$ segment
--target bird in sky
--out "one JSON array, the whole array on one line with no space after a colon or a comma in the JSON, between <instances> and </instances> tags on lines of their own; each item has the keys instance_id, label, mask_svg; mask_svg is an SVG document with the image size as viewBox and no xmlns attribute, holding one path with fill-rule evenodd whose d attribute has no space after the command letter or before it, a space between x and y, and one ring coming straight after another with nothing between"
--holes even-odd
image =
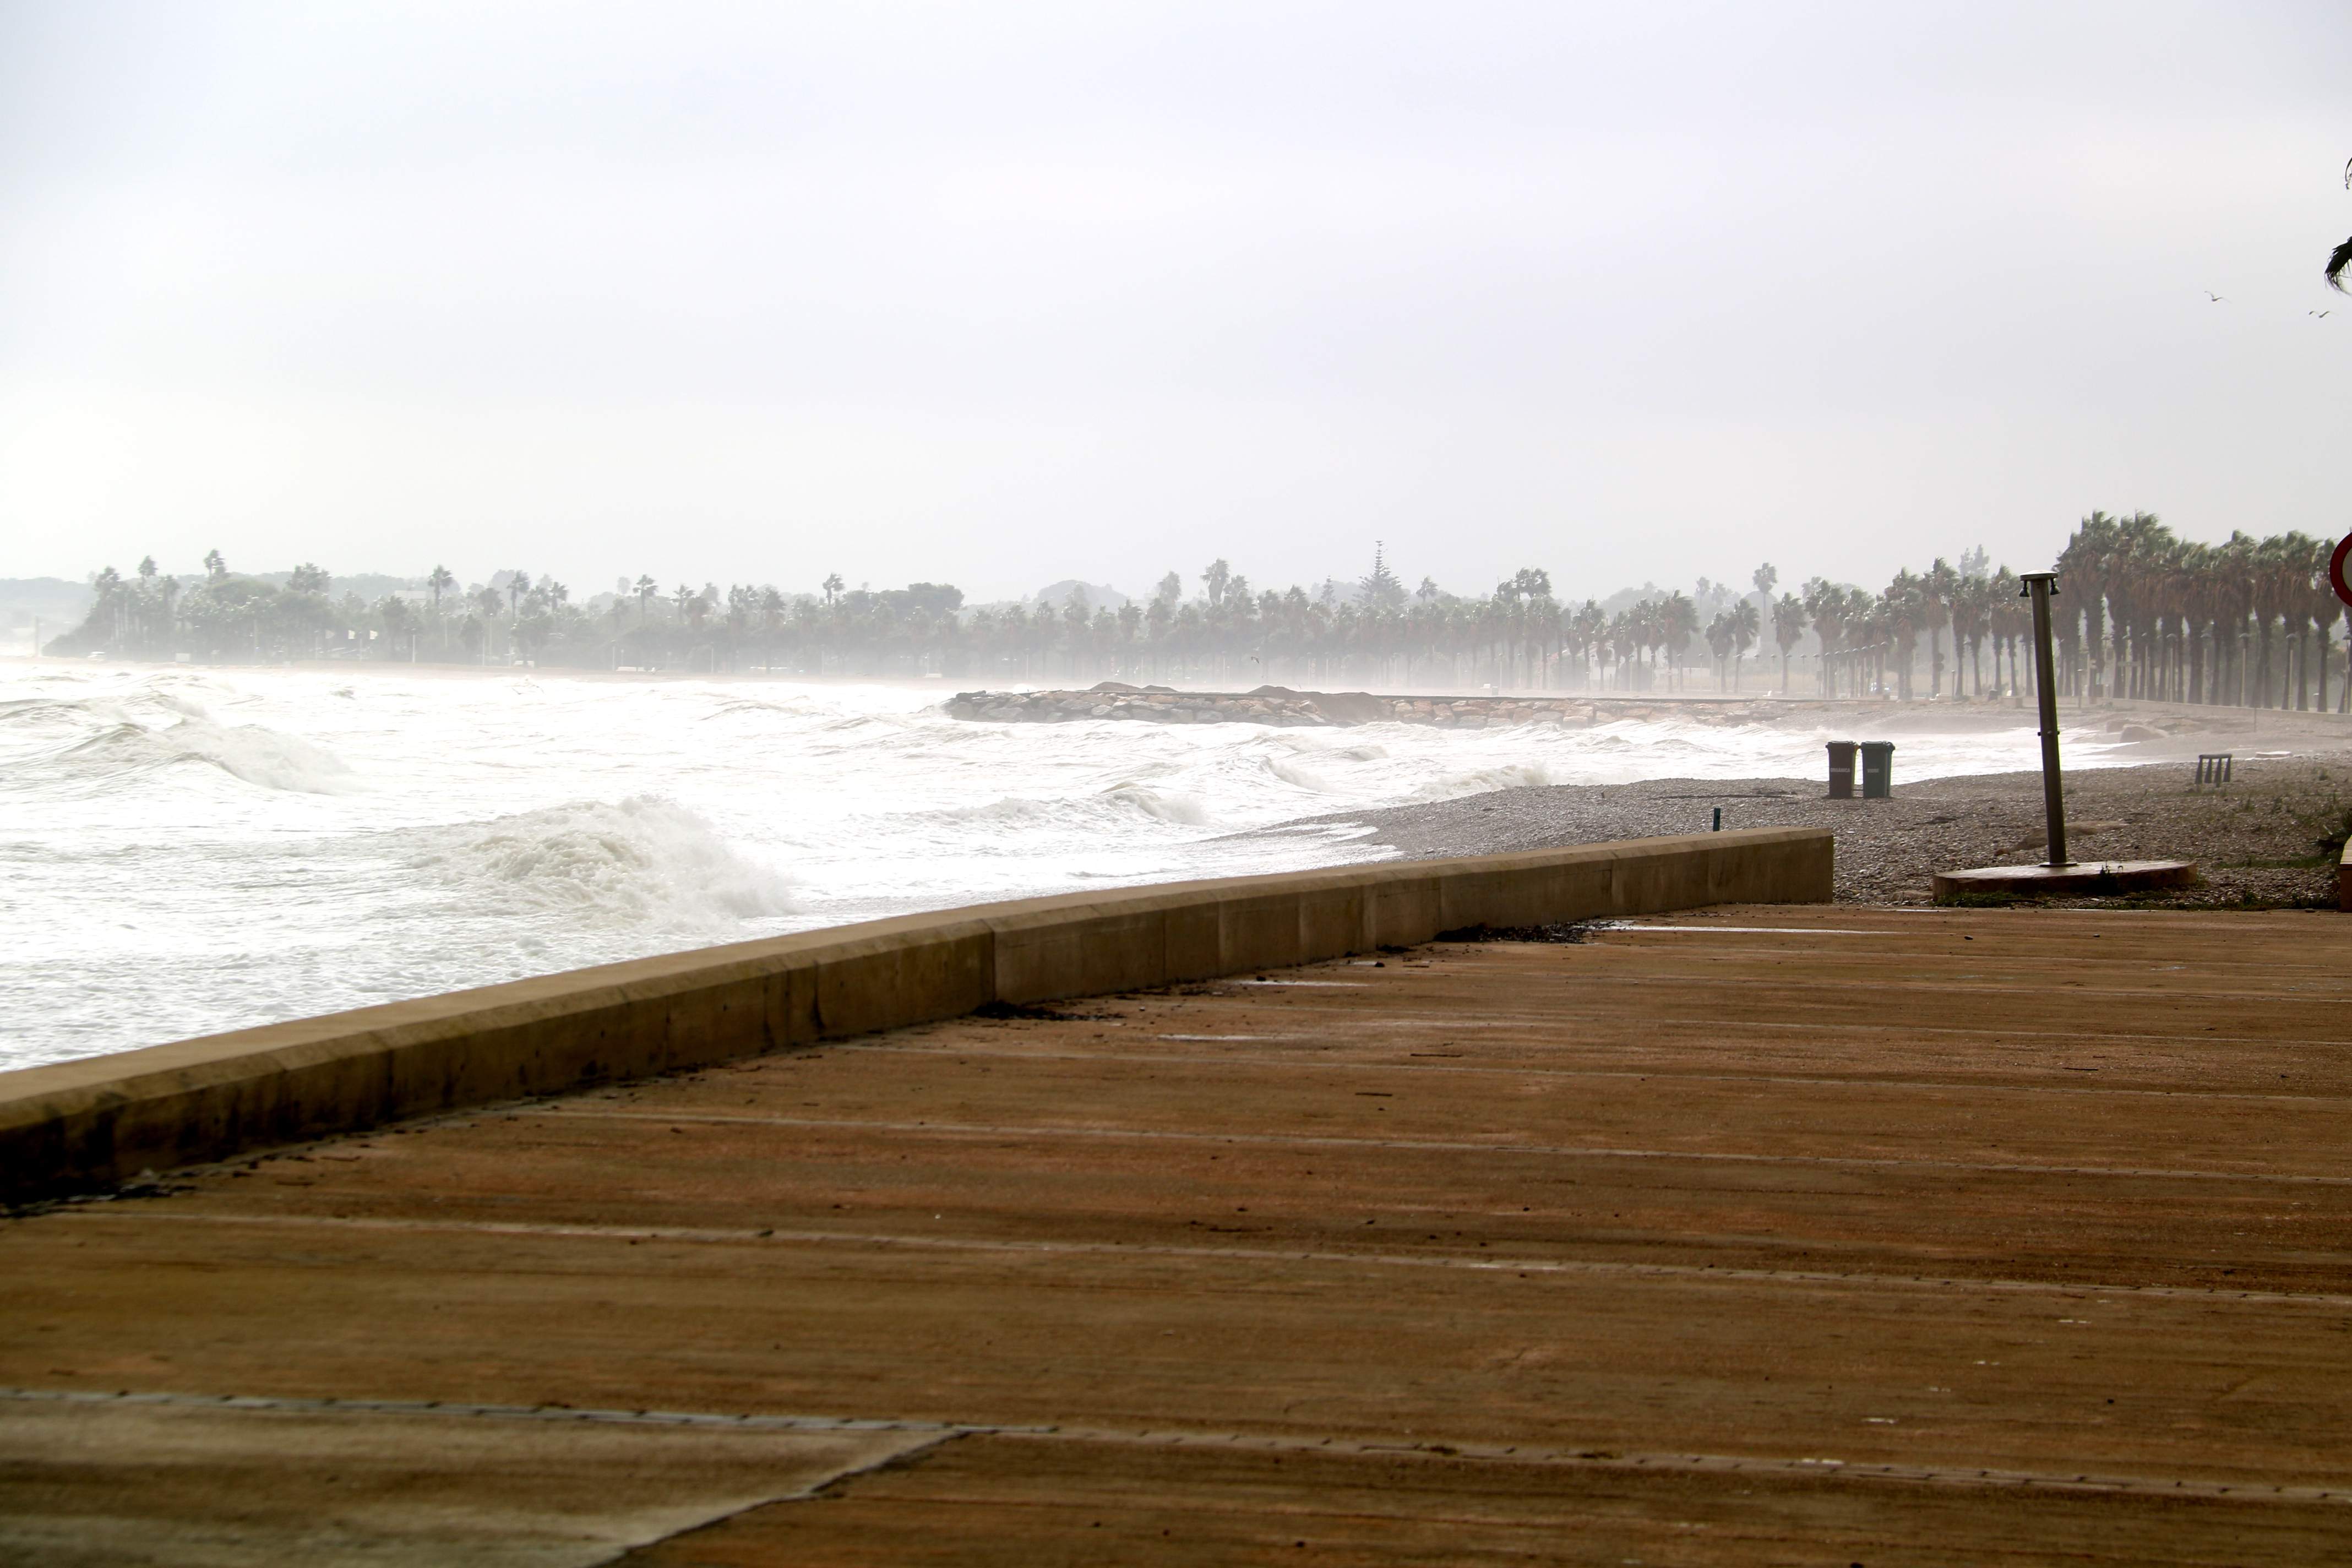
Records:
<instances>
[{"instance_id":1,"label":"bird in sky","mask_svg":"<svg viewBox=\"0 0 2352 1568\"><path fill-rule=\"evenodd\" d=\"M2209 300L2212 302L2226 302L2224 297L2210 290L2204 290L2208 293Z\"/></svg>"},{"instance_id":2,"label":"bird in sky","mask_svg":"<svg viewBox=\"0 0 2352 1568\"><path fill-rule=\"evenodd\" d=\"M2324 319L2332 314L2332 310L2313 310L2306 313L2316 318Z\"/></svg>"}]
</instances>

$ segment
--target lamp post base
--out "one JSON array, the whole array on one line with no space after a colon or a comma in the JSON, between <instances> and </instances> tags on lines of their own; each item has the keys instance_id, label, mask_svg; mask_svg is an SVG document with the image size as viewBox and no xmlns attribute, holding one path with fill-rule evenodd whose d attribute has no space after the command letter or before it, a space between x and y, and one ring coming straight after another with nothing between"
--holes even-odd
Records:
<instances>
[{"instance_id":1,"label":"lamp post base","mask_svg":"<svg viewBox=\"0 0 2352 1568\"><path fill-rule=\"evenodd\" d=\"M2085 861L2059 866L2042 864L1986 867L1936 874L1931 884L1936 902L1944 903L1964 895L2003 894L2017 897L2096 897L2174 889L2195 885L2199 879L2195 862L2173 859Z\"/></svg>"}]
</instances>

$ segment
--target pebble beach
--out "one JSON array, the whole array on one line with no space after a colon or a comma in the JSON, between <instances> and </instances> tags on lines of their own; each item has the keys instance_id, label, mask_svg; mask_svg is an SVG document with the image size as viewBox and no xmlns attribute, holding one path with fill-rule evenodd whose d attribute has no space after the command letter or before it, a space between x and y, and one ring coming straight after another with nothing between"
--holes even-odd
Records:
<instances>
[{"instance_id":1,"label":"pebble beach","mask_svg":"<svg viewBox=\"0 0 2352 1568\"><path fill-rule=\"evenodd\" d=\"M1903 784L1898 753L1893 798L1830 800L1821 778L1660 779L1625 784L1515 788L1329 818L1369 826L1372 840L1410 859L1502 853L1611 839L1709 831L1719 807L1723 827L1828 826L1837 833L1836 895L1841 902L1893 906L1927 906L1936 872L1977 866L2033 863L2044 858L2042 774L2029 769ZM2352 735L2313 729L2283 755L2237 754L2232 783L2220 789L2195 790L2194 751L2136 766L2087 769L2065 776L2069 850L2075 860L2188 858L2200 866L2199 887L2129 899L2132 907L2336 908L2336 857L2352 807Z\"/></svg>"}]
</instances>

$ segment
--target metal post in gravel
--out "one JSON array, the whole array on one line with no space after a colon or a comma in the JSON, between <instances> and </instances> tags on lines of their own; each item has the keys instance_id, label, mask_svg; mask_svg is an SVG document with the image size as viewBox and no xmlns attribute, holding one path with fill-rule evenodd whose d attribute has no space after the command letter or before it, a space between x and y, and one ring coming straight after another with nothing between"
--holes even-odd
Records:
<instances>
[{"instance_id":1,"label":"metal post in gravel","mask_svg":"<svg viewBox=\"0 0 2352 1568\"><path fill-rule=\"evenodd\" d=\"M2059 743L2059 726L2053 664L2051 601L2055 593L2055 572L2021 574L2022 595L2032 602L2035 668L2039 699L2040 731L2044 788L2048 856L2043 864L2058 868L2073 864L2066 853Z\"/></svg>"}]
</instances>

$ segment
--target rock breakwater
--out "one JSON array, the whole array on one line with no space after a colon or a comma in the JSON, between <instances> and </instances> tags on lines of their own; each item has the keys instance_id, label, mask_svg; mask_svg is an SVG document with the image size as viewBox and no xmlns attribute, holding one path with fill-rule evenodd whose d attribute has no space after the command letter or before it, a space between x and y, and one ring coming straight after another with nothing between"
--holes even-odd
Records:
<instances>
[{"instance_id":1,"label":"rock breakwater","mask_svg":"<svg viewBox=\"0 0 2352 1568\"><path fill-rule=\"evenodd\" d=\"M1784 700L1701 700L1629 697L1419 697L1300 691L1266 686L1244 693L1194 692L1106 681L1087 690L982 691L959 692L945 706L951 717L982 722L1060 722L1096 719L1164 723L1239 722L1287 727L1341 727L1374 722L1399 722L1465 729L1540 725L1581 727L1629 719L1673 718L1694 722L1737 724L1769 723L1789 714L1793 705Z\"/></svg>"}]
</instances>

